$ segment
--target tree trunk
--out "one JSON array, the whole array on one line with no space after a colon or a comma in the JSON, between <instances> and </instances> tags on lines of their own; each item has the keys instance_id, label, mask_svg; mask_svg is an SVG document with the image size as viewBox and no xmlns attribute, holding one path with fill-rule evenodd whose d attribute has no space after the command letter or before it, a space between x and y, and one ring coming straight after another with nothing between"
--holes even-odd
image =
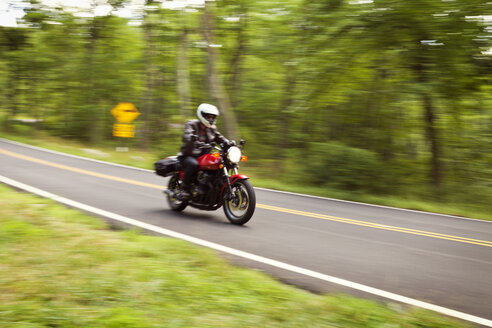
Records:
<instances>
[{"instance_id":1,"label":"tree trunk","mask_svg":"<svg viewBox=\"0 0 492 328\"><path fill-rule=\"evenodd\" d=\"M153 109L153 95L155 83L154 82L155 77L154 70L154 53L152 37L152 26L150 22L144 22L144 27L145 50L144 54L145 62L145 83L146 87L143 92L142 107L142 119L143 123L140 131L139 144L140 148L145 149L149 148L150 134L150 129L151 117Z\"/></svg>"},{"instance_id":2,"label":"tree trunk","mask_svg":"<svg viewBox=\"0 0 492 328\"><path fill-rule=\"evenodd\" d=\"M7 73L8 80L7 83L7 102L10 110L5 112L7 113L4 123L4 127L6 131L11 131L11 121L17 114L18 109L17 106L17 97L16 97L18 81L18 70L14 63L14 68L9 69Z\"/></svg>"},{"instance_id":3,"label":"tree trunk","mask_svg":"<svg viewBox=\"0 0 492 328\"><path fill-rule=\"evenodd\" d=\"M177 89L179 97L180 112L183 117L186 117L193 113L191 107L189 67L188 64L189 60L188 55L188 31L186 27L183 30L180 38L178 51L176 60L177 70Z\"/></svg>"},{"instance_id":4,"label":"tree trunk","mask_svg":"<svg viewBox=\"0 0 492 328\"><path fill-rule=\"evenodd\" d=\"M441 183L441 177L440 148L439 138L437 129L435 125L436 117L432 102L431 96L425 93L422 95L422 99L425 113L425 124L427 139L430 144L431 154L431 171L430 175L432 183L436 188L440 187Z\"/></svg>"},{"instance_id":5,"label":"tree trunk","mask_svg":"<svg viewBox=\"0 0 492 328\"><path fill-rule=\"evenodd\" d=\"M247 42L245 33L247 16L245 12L244 6L242 4L241 8L243 12L240 17L239 28L237 34L237 45L235 49L231 60L230 67L231 68L229 80L229 87L231 98L231 103L233 107L239 106L240 100L240 82L241 70L242 56L246 51Z\"/></svg>"},{"instance_id":6,"label":"tree trunk","mask_svg":"<svg viewBox=\"0 0 492 328\"><path fill-rule=\"evenodd\" d=\"M433 185L436 189L440 187L442 178L441 160L440 159L441 153L440 138L439 140L438 130L436 126L436 116L435 111L430 93L426 90L421 91L421 98L424 111L424 122L427 140L430 146L431 157L430 162L430 179ZM429 80L428 73L425 67L425 54L419 54L416 61L417 63L413 68L420 84L422 88L429 88L428 83Z\"/></svg>"},{"instance_id":7,"label":"tree trunk","mask_svg":"<svg viewBox=\"0 0 492 328\"><path fill-rule=\"evenodd\" d=\"M214 35L213 18L206 4L202 17L202 30L203 36L207 45L208 87L212 96L217 102L224 121L225 131L226 137L230 139L237 139L237 125L235 116L228 96L217 68L218 56L213 45Z\"/></svg>"},{"instance_id":8,"label":"tree trunk","mask_svg":"<svg viewBox=\"0 0 492 328\"><path fill-rule=\"evenodd\" d=\"M290 130L289 132L290 124L290 114L289 110L292 104L293 100L294 91L296 82L296 68L292 66L285 66L286 70L285 77L285 82L283 96L283 100L281 101L278 120L279 124L278 139L277 143L278 151L277 153L278 167L282 173L284 167L284 161L287 157L287 150L289 146L289 142Z\"/></svg>"},{"instance_id":9,"label":"tree trunk","mask_svg":"<svg viewBox=\"0 0 492 328\"><path fill-rule=\"evenodd\" d=\"M32 85L29 87L30 93L30 105L32 115L36 121L34 125L36 128L36 132L40 131L43 127L44 121L44 113L45 109L44 106L39 106L38 104L42 103L42 102L39 96L39 84L40 86L38 75L35 70L31 70L30 75L29 81L28 82Z\"/></svg>"},{"instance_id":10,"label":"tree trunk","mask_svg":"<svg viewBox=\"0 0 492 328\"><path fill-rule=\"evenodd\" d=\"M99 99L98 99L96 91L94 74L96 70L94 66L94 61L96 44L99 37L99 32L102 27L98 25L98 17L93 17L91 25L89 29L89 36L87 60L88 71L87 88L88 103L92 108L88 108L89 116L89 128L90 134L88 137L92 144L98 144L102 138L100 138L102 131L100 117L98 110ZM71 119L80 119L76 117Z\"/></svg>"}]
</instances>

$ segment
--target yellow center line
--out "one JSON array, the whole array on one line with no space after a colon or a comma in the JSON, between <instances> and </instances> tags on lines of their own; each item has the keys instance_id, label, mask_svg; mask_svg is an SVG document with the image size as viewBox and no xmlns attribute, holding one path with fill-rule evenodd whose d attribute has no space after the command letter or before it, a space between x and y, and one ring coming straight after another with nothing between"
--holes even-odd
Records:
<instances>
[{"instance_id":1,"label":"yellow center line","mask_svg":"<svg viewBox=\"0 0 492 328\"><path fill-rule=\"evenodd\" d=\"M256 204L257 207L262 209L308 217L332 221L361 226L377 229L386 230L441 239L490 247L492 247L492 242L463 237L449 235L425 231L406 228L350 219L336 217L323 214L309 212L273 206L261 204ZM85 170L48 161L0 149L0 153L6 155L37 163L70 171L93 176L105 179L161 190L167 188L164 186L156 185L135 180L127 179Z\"/></svg>"},{"instance_id":2,"label":"yellow center line","mask_svg":"<svg viewBox=\"0 0 492 328\"><path fill-rule=\"evenodd\" d=\"M76 168L48 161L43 160L28 156L0 149L0 153L10 156L41 164L79 173L93 176L110 180L116 181L147 187L158 189L163 189L166 187L153 184L141 182L139 181L112 176L91 171Z\"/></svg>"},{"instance_id":3,"label":"yellow center line","mask_svg":"<svg viewBox=\"0 0 492 328\"><path fill-rule=\"evenodd\" d=\"M368 227L378 229L401 232L404 233L425 236L435 238L448 240L484 246L492 247L492 242L488 241L474 239L437 233L406 228L386 225L364 221L335 217L327 215L284 208L261 204L257 204L257 207L260 208L274 211L292 214L309 217L332 221Z\"/></svg>"}]
</instances>

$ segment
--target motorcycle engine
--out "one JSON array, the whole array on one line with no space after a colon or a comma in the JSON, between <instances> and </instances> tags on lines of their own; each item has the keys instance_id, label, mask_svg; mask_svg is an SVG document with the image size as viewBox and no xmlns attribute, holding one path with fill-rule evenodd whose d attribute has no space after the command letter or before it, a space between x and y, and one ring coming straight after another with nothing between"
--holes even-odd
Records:
<instances>
[{"instance_id":1,"label":"motorcycle engine","mask_svg":"<svg viewBox=\"0 0 492 328\"><path fill-rule=\"evenodd\" d=\"M196 176L195 181L193 188L193 198L194 202L198 203L207 204L215 204L217 201L218 194L217 190L218 186L216 186L217 183L218 171L199 171Z\"/></svg>"},{"instance_id":2,"label":"motorcycle engine","mask_svg":"<svg viewBox=\"0 0 492 328\"><path fill-rule=\"evenodd\" d=\"M196 194L202 196L202 197L207 194L211 187L211 183L212 177L208 172L200 171L199 171L196 178L196 182L195 187L194 189Z\"/></svg>"},{"instance_id":3,"label":"motorcycle engine","mask_svg":"<svg viewBox=\"0 0 492 328\"><path fill-rule=\"evenodd\" d=\"M206 185L209 180L209 175L208 173L203 171L199 171L197 176L196 180L198 184L203 186Z\"/></svg>"}]
</instances>

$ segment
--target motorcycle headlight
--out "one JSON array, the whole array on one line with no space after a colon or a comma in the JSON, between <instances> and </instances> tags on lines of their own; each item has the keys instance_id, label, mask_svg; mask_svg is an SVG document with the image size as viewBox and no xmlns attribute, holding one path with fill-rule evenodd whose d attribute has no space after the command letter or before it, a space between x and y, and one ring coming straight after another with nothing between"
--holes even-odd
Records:
<instances>
[{"instance_id":1,"label":"motorcycle headlight","mask_svg":"<svg viewBox=\"0 0 492 328\"><path fill-rule=\"evenodd\" d=\"M241 151L238 147L232 146L234 147L230 147L228 151L227 157L230 162L236 164L241 160Z\"/></svg>"}]
</instances>

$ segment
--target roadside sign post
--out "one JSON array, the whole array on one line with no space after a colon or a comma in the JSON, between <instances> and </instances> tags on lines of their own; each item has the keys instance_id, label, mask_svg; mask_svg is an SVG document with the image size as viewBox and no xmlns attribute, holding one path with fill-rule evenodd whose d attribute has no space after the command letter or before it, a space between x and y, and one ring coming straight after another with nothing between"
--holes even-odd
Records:
<instances>
[{"instance_id":1,"label":"roadside sign post","mask_svg":"<svg viewBox=\"0 0 492 328\"><path fill-rule=\"evenodd\" d=\"M112 115L117 119L118 123L115 123L113 127L113 136L121 138L133 138L135 135L135 125L131 123L141 114L138 110L132 103L126 102L121 102L111 110ZM116 151L128 151L128 147L116 147Z\"/></svg>"}]
</instances>

